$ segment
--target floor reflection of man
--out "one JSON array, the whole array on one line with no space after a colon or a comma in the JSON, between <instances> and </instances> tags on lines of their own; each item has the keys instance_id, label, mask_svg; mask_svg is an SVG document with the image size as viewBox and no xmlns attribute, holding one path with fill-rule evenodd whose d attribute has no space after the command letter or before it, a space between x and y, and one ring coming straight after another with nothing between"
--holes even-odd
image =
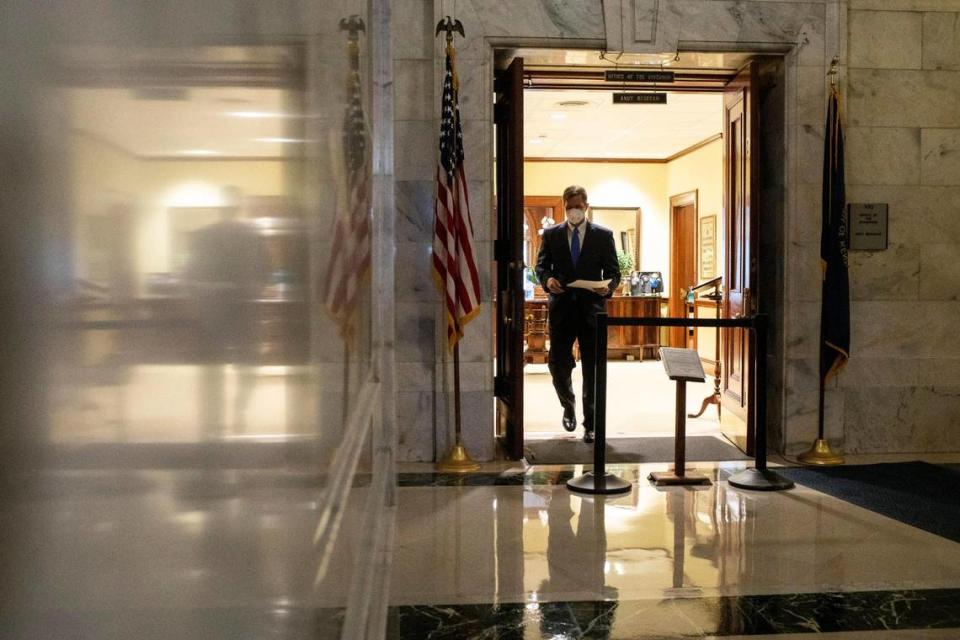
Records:
<instances>
[{"instance_id":1,"label":"floor reflection of man","mask_svg":"<svg viewBox=\"0 0 960 640\"><path fill-rule=\"evenodd\" d=\"M257 342L255 335L255 307L252 301L258 296L268 276L268 258L252 227L240 219L239 198L236 190L228 188L225 192L227 203L222 209L220 220L192 233L185 278L194 299L198 322L199 347L202 370L199 388L201 428L208 437L215 437L225 432L224 412L226 381L225 364L235 364L237 373L237 386L234 402L234 431L244 432L246 407L254 389Z\"/></svg>"},{"instance_id":2,"label":"floor reflection of man","mask_svg":"<svg viewBox=\"0 0 960 640\"><path fill-rule=\"evenodd\" d=\"M548 577L540 586L541 599L564 601L555 603L544 602L540 605L541 621L541 633L543 637L564 637L567 633L579 638L579 632L590 629L592 638L609 638L613 626L618 590L606 584L607 541L605 527L605 514L606 498L602 496L576 497L565 491L560 490L552 493L548 510L549 525L547 547ZM566 602L577 593L591 593L591 600L582 602ZM573 523L573 501L580 501L580 510L575 533Z\"/></svg>"}]
</instances>

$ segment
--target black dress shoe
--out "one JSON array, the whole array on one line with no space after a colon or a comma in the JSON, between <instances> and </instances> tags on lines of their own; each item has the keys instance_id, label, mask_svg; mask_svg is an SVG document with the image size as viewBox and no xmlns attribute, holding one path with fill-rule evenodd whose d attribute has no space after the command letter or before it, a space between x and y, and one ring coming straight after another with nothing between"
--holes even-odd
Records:
<instances>
[{"instance_id":1,"label":"black dress shoe","mask_svg":"<svg viewBox=\"0 0 960 640\"><path fill-rule=\"evenodd\" d=\"M588 444L593 443L595 439L594 432L591 428L585 431L583 438L583 441Z\"/></svg>"},{"instance_id":2,"label":"black dress shoe","mask_svg":"<svg viewBox=\"0 0 960 640\"><path fill-rule=\"evenodd\" d=\"M576 417L573 411L564 410L564 415L562 421L562 425L565 430L569 432L575 431L576 427Z\"/></svg>"}]
</instances>

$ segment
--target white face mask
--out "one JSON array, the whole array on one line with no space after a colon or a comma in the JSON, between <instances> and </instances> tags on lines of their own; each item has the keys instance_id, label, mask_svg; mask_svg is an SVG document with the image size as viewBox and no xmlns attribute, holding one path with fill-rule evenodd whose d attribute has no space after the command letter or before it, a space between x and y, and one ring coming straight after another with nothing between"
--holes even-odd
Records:
<instances>
[{"instance_id":1,"label":"white face mask","mask_svg":"<svg viewBox=\"0 0 960 640\"><path fill-rule=\"evenodd\" d=\"M585 213L583 209L576 208L566 209L566 218L569 223L576 226L582 223L585 217Z\"/></svg>"}]
</instances>

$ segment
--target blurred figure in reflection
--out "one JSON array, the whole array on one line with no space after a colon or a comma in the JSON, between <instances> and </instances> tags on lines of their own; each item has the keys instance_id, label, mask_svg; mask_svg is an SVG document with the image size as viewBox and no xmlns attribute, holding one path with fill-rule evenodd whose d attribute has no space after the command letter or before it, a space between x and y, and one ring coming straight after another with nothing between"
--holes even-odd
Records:
<instances>
[{"instance_id":1,"label":"blurred figure in reflection","mask_svg":"<svg viewBox=\"0 0 960 640\"><path fill-rule=\"evenodd\" d=\"M268 256L249 224L240 219L240 191L235 187L225 187L221 220L193 232L185 275L185 279L194 299L198 323L200 358L202 369L200 386L201 427L207 437L216 437L225 433L224 411L226 385L225 364L236 364L237 386L234 401L234 432L245 432L245 410L254 387L257 346L255 331L255 301L266 282L269 269Z\"/></svg>"},{"instance_id":2,"label":"blurred figure in reflection","mask_svg":"<svg viewBox=\"0 0 960 640\"><path fill-rule=\"evenodd\" d=\"M606 500L605 496L575 497L564 491L552 492L548 512L548 529L547 556L549 577L540 586L541 599L561 602L541 602L539 606L541 617L541 636L546 637L580 637L581 633L589 629L591 638L603 639L611 636L619 591L614 587L606 585L606 566L607 544L605 525L605 512ZM580 511L575 535L573 527L574 514L572 504L574 500L580 501ZM570 602L586 591L591 594L591 600L584 602ZM577 624L577 629L570 629L571 620Z\"/></svg>"}]
</instances>

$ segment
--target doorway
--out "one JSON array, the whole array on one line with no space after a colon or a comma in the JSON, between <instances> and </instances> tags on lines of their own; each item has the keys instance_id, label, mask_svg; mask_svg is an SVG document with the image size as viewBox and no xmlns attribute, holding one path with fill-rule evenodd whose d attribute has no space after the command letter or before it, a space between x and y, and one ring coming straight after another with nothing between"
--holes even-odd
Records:
<instances>
[{"instance_id":1,"label":"doorway","mask_svg":"<svg viewBox=\"0 0 960 640\"><path fill-rule=\"evenodd\" d=\"M537 50L499 52L495 85L497 208L496 357L497 437L509 458L523 457L527 440L581 437L581 427L572 435L561 430L561 410L545 360L549 351L548 296L533 275L539 236L545 226L561 221L559 197L565 187L575 183L587 187L591 221L611 228L615 223L604 218L607 211L628 210L635 212L635 228L613 229L624 280L606 307L611 315L682 317L688 312L684 294L695 285L719 277L727 278L731 265L756 265L759 253L732 256L725 228L730 218L730 196L729 104L731 91L740 91L751 119L750 70L744 84L742 70L750 67L749 55L710 70L677 66L674 83L653 86L639 82L613 88L604 81L603 64L550 66L542 60L557 60L556 52L539 59ZM610 356L608 374L608 438L673 435L673 389L659 386L665 377L655 347L673 345L697 349L701 341L708 376L717 368L714 336L698 342L696 332L659 330L644 338L644 347L623 346ZM583 115L612 104L612 94L625 91L658 91L668 96L658 112L624 111L664 147L675 141L657 119L673 111L683 122L682 132L694 131L704 119L694 107L698 100L715 105L709 116L715 131L700 131L700 138L656 154L642 152L640 134L611 117ZM745 419L722 425L714 412L711 423L687 424L690 434L720 435L749 451L751 429ZM723 381L744 381L744 392L734 398L750 420L749 351L732 352L740 360ZM755 152L740 150L734 161L745 162L736 180L756 188ZM729 313L729 300L708 302L697 297L691 307L702 318ZM753 235L729 236L740 241L734 250L750 249L750 237L757 238L755 208L745 214ZM691 389L691 413L698 409L703 396L711 395L713 380L708 378L703 390ZM711 163L716 185L695 184L706 172L697 169L697 161ZM579 361L574 376L578 424L582 422ZM659 398L667 401L659 414L650 402ZM738 285L755 277L755 269L743 273ZM728 338L721 336L724 357L731 353ZM698 64L709 64L711 56L690 56ZM540 109L540 117L531 117L531 104ZM578 52L579 59L589 61L591 53ZM649 186L658 172L661 186ZM589 131L582 123L595 123Z\"/></svg>"},{"instance_id":2,"label":"doorway","mask_svg":"<svg viewBox=\"0 0 960 640\"><path fill-rule=\"evenodd\" d=\"M687 292L696 286L697 282L696 246L697 190L670 197L670 277L669 307L671 317L688 317ZM669 331L670 335L669 346L677 348L695 348L694 332L684 327L672 327Z\"/></svg>"}]
</instances>

